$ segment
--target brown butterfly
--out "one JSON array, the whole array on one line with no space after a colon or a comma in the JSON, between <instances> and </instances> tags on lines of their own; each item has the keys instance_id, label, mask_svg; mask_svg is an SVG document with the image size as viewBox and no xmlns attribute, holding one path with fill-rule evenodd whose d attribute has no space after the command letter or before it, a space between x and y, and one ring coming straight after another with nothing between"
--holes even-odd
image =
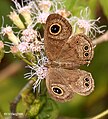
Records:
<instances>
[{"instance_id":1,"label":"brown butterfly","mask_svg":"<svg viewBox=\"0 0 108 119\"><path fill-rule=\"evenodd\" d=\"M48 65L47 63L48 68L48 72L46 78L46 84L48 91L52 98L58 101L63 102L64 102L71 99L74 93L77 93L81 95L88 95L93 91L94 87L94 81L90 73L83 70L78 69L80 65L89 64L93 57L94 51L93 45L91 39L85 35L83 34L79 34L72 36L72 28L70 24L65 18L58 14L52 14L48 16L46 23L44 34L45 51L49 61Z\"/></svg>"}]
</instances>

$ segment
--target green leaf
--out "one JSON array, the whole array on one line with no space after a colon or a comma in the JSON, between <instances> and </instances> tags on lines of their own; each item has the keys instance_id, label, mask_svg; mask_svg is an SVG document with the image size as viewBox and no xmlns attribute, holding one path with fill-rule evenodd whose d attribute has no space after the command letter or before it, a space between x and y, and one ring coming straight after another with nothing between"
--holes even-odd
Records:
<instances>
[{"instance_id":1,"label":"green leaf","mask_svg":"<svg viewBox=\"0 0 108 119\"><path fill-rule=\"evenodd\" d=\"M49 98L47 98L47 100L41 111L38 116L38 119L56 119L58 116L58 107L55 101ZM36 117L36 119L37 119L37 118Z\"/></svg>"},{"instance_id":2,"label":"green leaf","mask_svg":"<svg viewBox=\"0 0 108 119\"><path fill-rule=\"evenodd\" d=\"M30 110L28 112L27 116L31 119L56 119L58 116L58 108L56 103L54 103L56 102L46 96L41 96L37 99L35 99L34 103L30 106Z\"/></svg>"},{"instance_id":3,"label":"green leaf","mask_svg":"<svg viewBox=\"0 0 108 119\"><path fill-rule=\"evenodd\" d=\"M106 15L106 16L108 20L108 0L104 0L103 2L103 0L99 0L103 10L105 15Z\"/></svg>"},{"instance_id":4,"label":"green leaf","mask_svg":"<svg viewBox=\"0 0 108 119\"><path fill-rule=\"evenodd\" d=\"M29 110L27 116L31 118L30 119L37 117L37 115L38 115L41 108L42 108L46 101L46 97L42 96L43 97L38 97L38 98L34 100L33 104L31 105Z\"/></svg>"},{"instance_id":5,"label":"green leaf","mask_svg":"<svg viewBox=\"0 0 108 119\"><path fill-rule=\"evenodd\" d=\"M80 11L86 8L87 6L87 1L85 0L79 1L81 0L67 0L66 2L65 0L65 5L68 11L69 10L72 14L73 15L79 17L80 15Z\"/></svg>"},{"instance_id":6,"label":"green leaf","mask_svg":"<svg viewBox=\"0 0 108 119\"><path fill-rule=\"evenodd\" d=\"M64 1L64 3L67 9L70 10L72 9L77 1L78 0L66 0L68 1Z\"/></svg>"}]
</instances>

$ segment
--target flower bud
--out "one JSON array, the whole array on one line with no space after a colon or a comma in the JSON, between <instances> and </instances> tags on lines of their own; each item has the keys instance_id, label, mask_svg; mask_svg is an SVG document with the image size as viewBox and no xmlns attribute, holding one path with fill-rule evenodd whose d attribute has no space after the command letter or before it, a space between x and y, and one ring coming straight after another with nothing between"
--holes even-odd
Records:
<instances>
[{"instance_id":1,"label":"flower bud","mask_svg":"<svg viewBox=\"0 0 108 119\"><path fill-rule=\"evenodd\" d=\"M25 27L23 23L19 17L19 15L14 11L9 13L11 14L7 16L9 16L9 17L16 26L21 29L25 29Z\"/></svg>"},{"instance_id":2,"label":"flower bud","mask_svg":"<svg viewBox=\"0 0 108 119\"><path fill-rule=\"evenodd\" d=\"M27 6L20 8L18 12L23 16L26 22L26 25L30 25L32 22L31 14L30 9L31 9L30 6Z\"/></svg>"},{"instance_id":3,"label":"flower bud","mask_svg":"<svg viewBox=\"0 0 108 119\"><path fill-rule=\"evenodd\" d=\"M5 35L5 34L9 37L7 38L15 44L13 45L18 45L19 41L20 42L19 38L15 36L11 27L9 26L7 27L2 29L3 34Z\"/></svg>"},{"instance_id":4,"label":"flower bud","mask_svg":"<svg viewBox=\"0 0 108 119\"><path fill-rule=\"evenodd\" d=\"M49 12L50 9L52 4L52 1L40 1L39 3L39 7L42 11L47 12Z\"/></svg>"}]
</instances>

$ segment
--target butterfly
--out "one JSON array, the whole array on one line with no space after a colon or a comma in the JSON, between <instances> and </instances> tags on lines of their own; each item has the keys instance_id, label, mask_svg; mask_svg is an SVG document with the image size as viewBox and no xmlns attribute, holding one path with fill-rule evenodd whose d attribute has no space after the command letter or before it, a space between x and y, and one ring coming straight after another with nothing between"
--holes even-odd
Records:
<instances>
[{"instance_id":1,"label":"butterfly","mask_svg":"<svg viewBox=\"0 0 108 119\"><path fill-rule=\"evenodd\" d=\"M44 41L45 49L46 57L47 55L49 61L47 65L48 69L47 75L46 78L46 86L49 93L52 98L60 102L65 102L71 99L75 93L85 96L90 94L94 89L94 81L92 77L91 73L87 72L88 71L80 70L79 68L80 66L85 64L89 64L93 57L94 53L94 47L90 38L82 33L76 34L77 35L72 35L72 27L70 23L65 18L58 14L50 14L47 19L46 22L44 33Z\"/></svg>"}]
</instances>

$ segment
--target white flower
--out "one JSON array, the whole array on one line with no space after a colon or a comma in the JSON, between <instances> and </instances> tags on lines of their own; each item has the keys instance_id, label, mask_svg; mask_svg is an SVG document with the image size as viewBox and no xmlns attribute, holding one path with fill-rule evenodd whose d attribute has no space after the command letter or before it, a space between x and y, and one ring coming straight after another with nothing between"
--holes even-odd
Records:
<instances>
[{"instance_id":1,"label":"white flower","mask_svg":"<svg viewBox=\"0 0 108 119\"><path fill-rule=\"evenodd\" d=\"M38 14L37 18L36 18L38 23L46 23L47 18L50 14L51 13L43 12L39 14Z\"/></svg>"},{"instance_id":2,"label":"white flower","mask_svg":"<svg viewBox=\"0 0 108 119\"><path fill-rule=\"evenodd\" d=\"M80 18L76 17L71 18L73 19L73 22L75 19L76 22L73 27L74 27L73 33L75 33L77 30L77 26L80 30L81 29L82 32L87 35L93 38L95 38L97 33L99 33L99 34L104 32L105 31L100 29L104 27L105 26L98 27L96 23L97 22L99 22L100 18L99 18L95 20L89 19L89 11L88 7L83 11L82 9L80 13Z\"/></svg>"},{"instance_id":3,"label":"white flower","mask_svg":"<svg viewBox=\"0 0 108 119\"><path fill-rule=\"evenodd\" d=\"M44 44L40 41L37 40L32 43L31 42L29 47L33 53L33 51L41 52L41 50L45 47L43 46Z\"/></svg>"},{"instance_id":4,"label":"white flower","mask_svg":"<svg viewBox=\"0 0 108 119\"><path fill-rule=\"evenodd\" d=\"M14 11L9 13L11 14L7 16L9 16L9 17L18 28L22 29L26 28L25 27L18 14Z\"/></svg>"},{"instance_id":5,"label":"white flower","mask_svg":"<svg viewBox=\"0 0 108 119\"><path fill-rule=\"evenodd\" d=\"M71 12L70 11L66 11L66 9L59 9L54 12L57 13L66 18L70 16L71 14Z\"/></svg>"},{"instance_id":6,"label":"white flower","mask_svg":"<svg viewBox=\"0 0 108 119\"><path fill-rule=\"evenodd\" d=\"M29 47L27 42L22 42L18 44L17 48L18 48L20 52L24 53L27 52Z\"/></svg>"},{"instance_id":7,"label":"white flower","mask_svg":"<svg viewBox=\"0 0 108 119\"><path fill-rule=\"evenodd\" d=\"M39 85L40 86L41 81L46 78L48 68L47 70L47 67L43 66L45 65L40 65L40 66L36 64L37 65L32 66L28 66L31 70L31 72L30 73L26 73L25 76L25 78L31 79L32 77L36 76L36 80L34 84L33 85L34 93L36 89Z\"/></svg>"},{"instance_id":8,"label":"white flower","mask_svg":"<svg viewBox=\"0 0 108 119\"><path fill-rule=\"evenodd\" d=\"M46 0L41 0L43 1L39 1L39 6L40 10L42 10L44 12L49 12L50 9L52 4L52 1Z\"/></svg>"},{"instance_id":9,"label":"white flower","mask_svg":"<svg viewBox=\"0 0 108 119\"><path fill-rule=\"evenodd\" d=\"M22 31L22 35L21 40L24 41L29 42L33 42L36 38L37 40L37 31L32 28L28 28Z\"/></svg>"},{"instance_id":10,"label":"white flower","mask_svg":"<svg viewBox=\"0 0 108 119\"><path fill-rule=\"evenodd\" d=\"M37 75L39 79L45 79L45 78L47 74L47 68L43 66L41 66L37 68L36 71L36 75Z\"/></svg>"},{"instance_id":11,"label":"white flower","mask_svg":"<svg viewBox=\"0 0 108 119\"><path fill-rule=\"evenodd\" d=\"M18 0L12 0L14 3L16 7L18 13L22 15L24 18L26 22L26 25L30 25L32 23L31 12L31 6L29 5L24 6L23 0L22 1L22 5L21 5L16 1Z\"/></svg>"},{"instance_id":12,"label":"white flower","mask_svg":"<svg viewBox=\"0 0 108 119\"><path fill-rule=\"evenodd\" d=\"M43 66L39 66L36 71L37 79L35 83L33 85L33 89L35 93L36 88L40 85L41 81L46 78L47 72L47 68Z\"/></svg>"},{"instance_id":13,"label":"white flower","mask_svg":"<svg viewBox=\"0 0 108 119\"><path fill-rule=\"evenodd\" d=\"M9 40L13 42L12 43L16 44L14 45L18 45L18 44L20 41L18 37L16 36L15 35L13 31L11 26L6 26L8 27L3 28L5 27L2 28L2 33L3 35L7 35Z\"/></svg>"},{"instance_id":14,"label":"white flower","mask_svg":"<svg viewBox=\"0 0 108 119\"><path fill-rule=\"evenodd\" d=\"M12 31L13 33L12 28L11 26L7 26L7 27L2 28L2 31L3 35L7 34L7 35L11 33Z\"/></svg>"},{"instance_id":15,"label":"white flower","mask_svg":"<svg viewBox=\"0 0 108 119\"><path fill-rule=\"evenodd\" d=\"M35 64L32 65L34 66L26 66L31 69L31 72L30 73L26 73L25 76L25 78L31 79L32 77L36 76L38 80L41 80L46 78L48 68L44 65L47 65L45 64L49 62L48 61L47 57L43 55L42 57L42 54L40 58L40 56L38 57L37 55L37 61L39 61ZM36 81L35 83L35 87L37 85L38 81ZM37 83L36 84L36 82L37 82Z\"/></svg>"}]
</instances>

